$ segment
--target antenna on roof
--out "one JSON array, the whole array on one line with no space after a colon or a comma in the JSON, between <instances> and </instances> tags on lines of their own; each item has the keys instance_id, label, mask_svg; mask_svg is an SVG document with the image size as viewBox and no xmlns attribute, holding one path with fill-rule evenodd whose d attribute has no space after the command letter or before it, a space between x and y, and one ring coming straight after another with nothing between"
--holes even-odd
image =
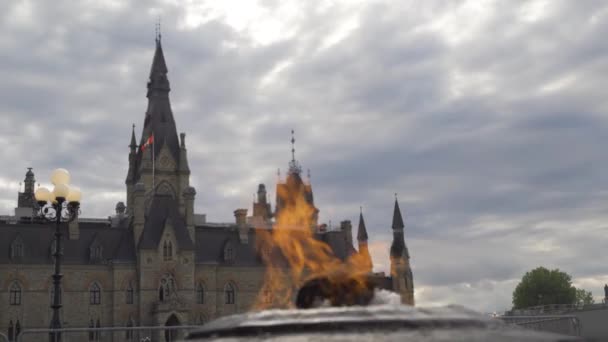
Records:
<instances>
[{"instance_id":1,"label":"antenna on roof","mask_svg":"<svg viewBox=\"0 0 608 342\"><path fill-rule=\"evenodd\" d=\"M292 161L295 161L295 142L294 131L292 128L291 132L292 136L291 140L292 148L291 150L292 154Z\"/></svg>"},{"instance_id":2,"label":"antenna on roof","mask_svg":"<svg viewBox=\"0 0 608 342\"><path fill-rule=\"evenodd\" d=\"M160 43L161 39L161 17L159 14L157 21L157 22L155 25L155 39L156 43Z\"/></svg>"}]
</instances>

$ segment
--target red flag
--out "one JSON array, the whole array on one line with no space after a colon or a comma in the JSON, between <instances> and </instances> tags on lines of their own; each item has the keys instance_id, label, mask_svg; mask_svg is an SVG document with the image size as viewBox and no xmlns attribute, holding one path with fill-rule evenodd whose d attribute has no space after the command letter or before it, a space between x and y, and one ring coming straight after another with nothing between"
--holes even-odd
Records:
<instances>
[{"instance_id":1,"label":"red flag","mask_svg":"<svg viewBox=\"0 0 608 342\"><path fill-rule=\"evenodd\" d=\"M149 145L153 144L154 140L154 135L152 134L141 147L141 151L143 152Z\"/></svg>"}]
</instances>

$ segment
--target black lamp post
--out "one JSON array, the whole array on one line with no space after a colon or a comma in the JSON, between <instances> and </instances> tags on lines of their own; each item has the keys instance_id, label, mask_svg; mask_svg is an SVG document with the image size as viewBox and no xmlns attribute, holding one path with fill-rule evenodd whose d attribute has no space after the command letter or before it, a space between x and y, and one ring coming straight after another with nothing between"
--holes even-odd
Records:
<instances>
[{"instance_id":1,"label":"black lamp post","mask_svg":"<svg viewBox=\"0 0 608 342\"><path fill-rule=\"evenodd\" d=\"M55 222L55 239L53 255L54 259L53 290L54 288L51 306L53 312L50 324L50 329L61 329L60 310L62 306L61 299L61 258L63 253L61 248L62 236L60 228L62 222L70 222L74 220L78 217L80 203L81 193L79 189L68 185L70 178L69 172L64 169L56 169L51 176L51 181L55 185L52 192L44 187L40 187L36 190L35 197L39 207L35 209L35 216L50 222ZM61 332L51 332L49 336L51 342L61 342Z\"/></svg>"}]
</instances>

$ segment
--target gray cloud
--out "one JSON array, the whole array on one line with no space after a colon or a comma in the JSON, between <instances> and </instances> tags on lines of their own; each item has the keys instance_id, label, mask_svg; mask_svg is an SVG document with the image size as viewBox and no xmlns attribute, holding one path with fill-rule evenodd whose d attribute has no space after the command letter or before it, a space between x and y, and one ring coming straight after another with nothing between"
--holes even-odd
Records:
<instances>
[{"instance_id":1,"label":"gray cloud","mask_svg":"<svg viewBox=\"0 0 608 342\"><path fill-rule=\"evenodd\" d=\"M608 182L603 147L607 126L607 47L602 39L608 32L608 9L602 1L583 2L552 1L544 9L531 2L496 1L484 8L465 1L342 3L307 2L290 4L268 1L260 4L268 17L254 17L249 25L205 7L203 21L188 24L188 17L202 12L183 3L130 2L112 6L62 1L36 2L2 2L0 26L0 114L0 159L8 161L0 172L0 207L8 214L16 204L16 193L27 166L34 166L38 180L44 181L53 167L67 167L85 192L83 211L86 216L104 217L112 213L115 202L123 198L131 122L136 124L138 139L146 104L145 86L153 51L153 29L157 14L162 14L164 47L172 90L171 97L178 130L186 132L193 183L197 189L196 209L215 221L231 221L234 208L248 206L258 183L263 182L273 191L277 168L285 169L289 157L289 129L296 129L297 158L311 171L315 197L323 220L357 219L359 205L363 204L378 269L386 270L388 262L382 248L389 246L393 193L397 191L406 217L406 238L412 257L419 304L460 303L486 312L508 308L515 281L528 269L541 265L567 270L585 286L595 286L608 276L598 256L603 252ZM285 22L271 33L281 38L260 42L256 30L278 18Z\"/></svg>"}]
</instances>

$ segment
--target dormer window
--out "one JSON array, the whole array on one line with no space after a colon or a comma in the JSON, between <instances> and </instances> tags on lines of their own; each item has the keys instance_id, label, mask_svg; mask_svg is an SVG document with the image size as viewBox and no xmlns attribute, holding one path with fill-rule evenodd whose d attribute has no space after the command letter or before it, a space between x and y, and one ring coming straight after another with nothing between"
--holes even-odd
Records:
<instances>
[{"instance_id":1,"label":"dormer window","mask_svg":"<svg viewBox=\"0 0 608 342\"><path fill-rule=\"evenodd\" d=\"M172 242L170 241L165 240L164 244L163 245L163 260L165 261L169 261L173 259L173 253Z\"/></svg>"},{"instance_id":2,"label":"dormer window","mask_svg":"<svg viewBox=\"0 0 608 342\"><path fill-rule=\"evenodd\" d=\"M100 262L103 258L103 249L101 245L97 244L90 247L90 261L93 263Z\"/></svg>"},{"instance_id":3,"label":"dormer window","mask_svg":"<svg viewBox=\"0 0 608 342\"><path fill-rule=\"evenodd\" d=\"M22 240L20 236L17 236L13 241L10 246L10 255L11 259L16 260L14 259L19 259L23 258L24 254L24 245Z\"/></svg>"},{"instance_id":4,"label":"dormer window","mask_svg":"<svg viewBox=\"0 0 608 342\"><path fill-rule=\"evenodd\" d=\"M224 247L224 251L223 258L225 262L230 263L234 262L235 256L235 252L233 244L231 242L227 242Z\"/></svg>"}]
</instances>

